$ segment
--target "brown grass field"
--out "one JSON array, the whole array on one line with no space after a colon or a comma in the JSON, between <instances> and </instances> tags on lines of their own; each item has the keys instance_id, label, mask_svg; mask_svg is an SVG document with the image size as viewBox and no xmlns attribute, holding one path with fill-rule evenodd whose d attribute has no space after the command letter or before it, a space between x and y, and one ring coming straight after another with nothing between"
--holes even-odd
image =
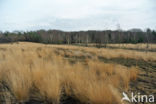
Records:
<instances>
[{"instance_id":1,"label":"brown grass field","mask_svg":"<svg viewBox=\"0 0 156 104\"><path fill-rule=\"evenodd\" d=\"M152 52L156 52L156 44L142 43L133 44L127 43L113 44L96 44L90 43L86 46L90 47L106 47L112 49L118 49L133 50L141 51ZM85 46L87 45L85 44L75 44L78 45Z\"/></svg>"},{"instance_id":2,"label":"brown grass field","mask_svg":"<svg viewBox=\"0 0 156 104\"><path fill-rule=\"evenodd\" d=\"M143 50L147 48L149 50L156 50L156 44L147 44L143 43L145 44L141 43L139 44L108 44L108 46L114 47L118 47L117 48L119 47L122 48L133 49L137 49L140 50L138 49L142 50L141 49Z\"/></svg>"},{"instance_id":3,"label":"brown grass field","mask_svg":"<svg viewBox=\"0 0 156 104\"><path fill-rule=\"evenodd\" d=\"M121 100L123 91L129 93L132 91L139 92L146 94L152 93L156 94L155 88L156 84L156 52L145 52L134 50L102 48L87 47L67 45L48 45L36 43L18 42L20 43L4 44L0 44L0 104L53 104L122 104Z\"/></svg>"}]
</instances>

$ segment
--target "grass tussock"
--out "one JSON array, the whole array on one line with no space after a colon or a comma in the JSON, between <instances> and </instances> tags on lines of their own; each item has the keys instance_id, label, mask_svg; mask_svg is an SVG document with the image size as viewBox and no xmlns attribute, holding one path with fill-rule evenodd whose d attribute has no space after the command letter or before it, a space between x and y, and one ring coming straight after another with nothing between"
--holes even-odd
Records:
<instances>
[{"instance_id":1,"label":"grass tussock","mask_svg":"<svg viewBox=\"0 0 156 104\"><path fill-rule=\"evenodd\" d=\"M138 68L134 67L133 66L130 70L130 79L135 81L137 78L137 76L139 72Z\"/></svg>"},{"instance_id":2,"label":"grass tussock","mask_svg":"<svg viewBox=\"0 0 156 104\"><path fill-rule=\"evenodd\" d=\"M19 102L24 102L29 100L30 98L31 89L34 88L38 89L41 97L46 101L53 104L59 104L61 99L66 96L62 95L70 96L74 99L78 99L81 103L100 104L120 104L121 99L120 96L122 91L128 89L129 83L131 80L135 80L138 72L135 67L129 68L120 65L112 64L107 64L102 62L96 58L89 59L89 54L86 54L85 59L77 60L76 55L75 58L76 62L72 63L70 57L65 57L66 53L62 50L57 50L56 46L48 46L40 44L32 44L24 43L26 44L10 45L6 45L7 52L6 50L4 54L4 52L0 51L0 58L1 62L0 67L0 80L6 82L9 88L13 94ZM67 50L68 55L73 56L76 54L81 55L85 55L79 52L75 53L71 50ZM68 47L62 47L63 50ZM58 54L59 51L62 54ZM5 55L5 57L2 56Z\"/></svg>"}]
</instances>

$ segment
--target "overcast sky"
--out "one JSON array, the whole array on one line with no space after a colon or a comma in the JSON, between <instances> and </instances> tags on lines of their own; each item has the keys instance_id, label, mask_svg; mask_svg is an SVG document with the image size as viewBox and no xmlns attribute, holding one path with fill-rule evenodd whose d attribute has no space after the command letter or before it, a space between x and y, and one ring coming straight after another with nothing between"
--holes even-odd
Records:
<instances>
[{"instance_id":1,"label":"overcast sky","mask_svg":"<svg viewBox=\"0 0 156 104\"><path fill-rule=\"evenodd\" d=\"M156 0L0 0L0 31L4 31L25 30L23 31L42 29L56 29L68 31L89 30L96 30L115 29L117 28L117 24L121 24L120 25L121 28L126 30L132 28L139 28L144 29L148 27L152 29L156 29Z\"/></svg>"}]
</instances>

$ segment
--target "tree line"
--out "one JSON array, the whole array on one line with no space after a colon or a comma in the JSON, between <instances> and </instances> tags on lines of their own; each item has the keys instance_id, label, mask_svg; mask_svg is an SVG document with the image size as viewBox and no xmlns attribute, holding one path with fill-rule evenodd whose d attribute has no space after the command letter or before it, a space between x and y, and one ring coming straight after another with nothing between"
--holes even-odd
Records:
<instances>
[{"instance_id":1,"label":"tree line","mask_svg":"<svg viewBox=\"0 0 156 104\"><path fill-rule=\"evenodd\" d=\"M50 44L82 44L95 43L101 45L99 44L117 43L156 43L156 31L154 30L147 29L147 31L123 31L119 30L113 31L109 30L101 31L92 31L94 30L86 31L68 32L66 32L58 30L43 30L24 32L18 32L20 31L12 32L0 32L0 43L14 42L21 41L36 42Z\"/></svg>"}]
</instances>

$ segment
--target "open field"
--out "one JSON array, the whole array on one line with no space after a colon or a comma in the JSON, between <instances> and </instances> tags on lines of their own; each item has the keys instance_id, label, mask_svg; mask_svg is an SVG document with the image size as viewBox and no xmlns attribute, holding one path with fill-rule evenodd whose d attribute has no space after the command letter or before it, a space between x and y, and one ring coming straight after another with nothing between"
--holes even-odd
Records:
<instances>
[{"instance_id":1,"label":"open field","mask_svg":"<svg viewBox=\"0 0 156 104\"><path fill-rule=\"evenodd\" d=\"M106 47L112 49L119 49L134 50L138 51L151 52L156 52L156 44L145 43L141 43L133 44L127 43L113 44L96 44L91 43L87 44L88 48L89 47ZM85 46L86 46L86 45L86 44L77 44L75 45Z\"/></svg>"},{"instance_id":2,"label":"open field","mask_svg":"<svg viewBox=\"0 0 156 104\"><path fill-rule=\"evenodd\" d=\"M15 103L30 104L122 104L121 100L123 91L129 94L131 91L135 92L139 92L143 94L156 94L156 52L146 52L134 50L118 49L97 48L91 47L87 47L67 45L48 45L36 43L18 42L20 43L4 44L0 44L0 104L11 104Z\"/></svg>"},{"instance_id":3,"label":"open field","mask_svg":"<svg viewBox=\"0 0 156 104\"><path fill-rule=\"evenodd\" d=\"M152 51L156 52L156 44L151 44L143 43L145 44L141 43L139 44L108 44L108 47L116 48L120 48L125 49L134 50L147 51Z\"/></svg>"}]
</instances>

